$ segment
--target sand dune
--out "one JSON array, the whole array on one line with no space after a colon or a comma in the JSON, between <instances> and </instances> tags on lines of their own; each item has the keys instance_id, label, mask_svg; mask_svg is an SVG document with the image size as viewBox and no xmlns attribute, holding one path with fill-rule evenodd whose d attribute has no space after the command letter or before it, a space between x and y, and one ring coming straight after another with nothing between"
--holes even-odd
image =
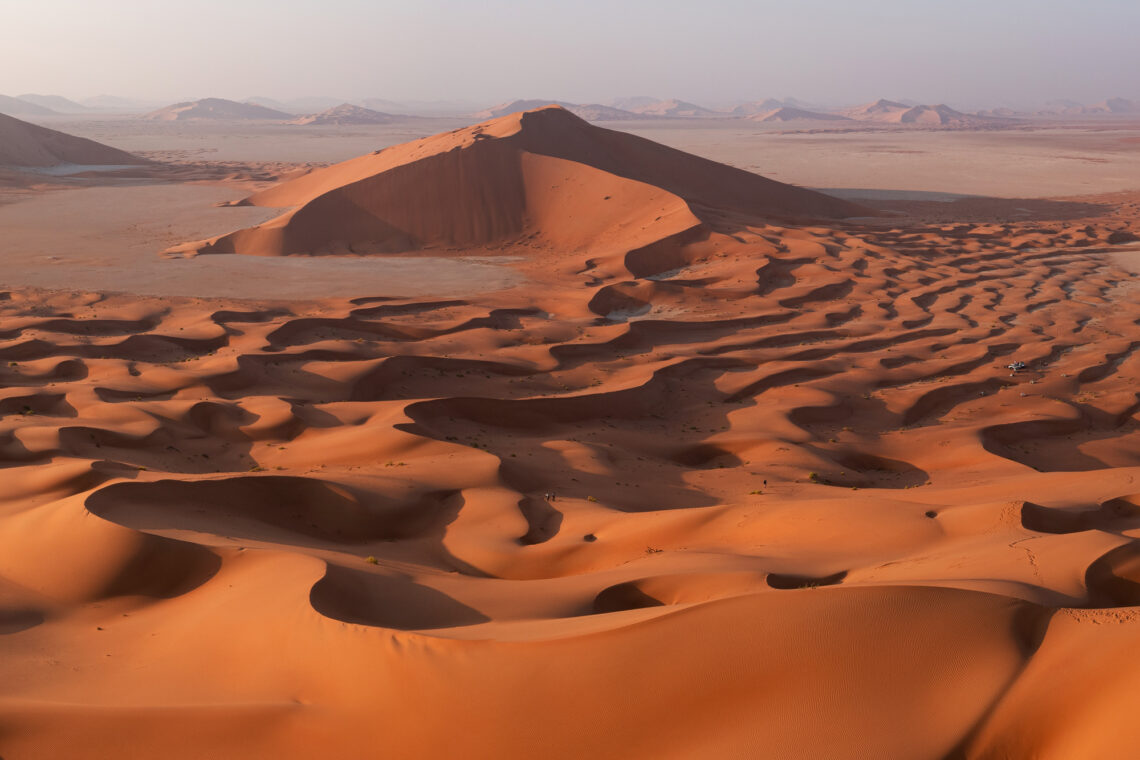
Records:
<instances>
[{"instance_id":1,"label":"sand dune","mask_svg":"<svg viewBox=\"0 0 1140 760\"><path fill-rule=\"evenodd\" d=\"M1032 115L1054 117L1060 116L1073 117L1113 115L1132 115L1140 113L1140 102L1120 97L1115 97L1090 105L1086 105L1072 100L1056 100L1047 102L1044 108L1038 110Z\"/></svg>"},{"instance_id":2,"label":"sand dune","mask_svg":"<svg viewBox=\"0 0 1140 760\"><path fill-rule=\"evenodd\" d=\"M756 113L747 117L751 120L762 122L795 121L799 120L822 121L843 121L851 120L843 115L817 112L783 106L769 111Z\"/></svg>"},{"instance_id":3,"label":"sand dune","mask_svg":"<svg viewBox=\"0 0 1140 760\"><path fill-rule=\"evenodd\" d=\"M62 164L99 165L133 165L150 163L148 161L132 154L90 140L32 124L0 114L0 166L31 167L47 167Z\"/></svg>"},{"instance_id":4,"label":"sand dune","mask_svg":"<svg viewBox=\"0 0 1140 760\"><path fill-rule=\"evenodd\" d=\"M1128 758L1140 737L1134 651L1140 640L1140 353L1137 267L1140 193L1061 199L885 200L865 209L604 129L553 107L389 148L264 189L247 203L296 207L280 219L211 244L275 254L353 243L434 245L446 255L495 254L517 277L457 294L413 296L371 281L318 301L156 297L11 288L0 294L0 747L4 758L612 758Z\"/></svg>"},{"instance_id":5,"label":"sand dune","mask_svg":"<svg viewBox=\"0 0 1140 760\"><path fill-rule=\"evenodd\" d=\"M408 117L397 116L346 103L315 114L305 115L292 120L288 123L298 125L347 125L384 124L405 119Z\"/></svg>"},{"instance_id":6,"label":"sand dune","mask_svg":"<svg viewBox=\"0 0 1140 760\"><path fill-rule=\"evenodd\" d=\"M985 118L967 114L957 111L944 105L920 105L907 110L898 116L899 123L906 124L939 125L953 125L958 126L983 124L986 120Z\"/></svg>"},{"instance_id":7,"label":"sand dune","mask_svg":"<svg viewBox=\"0 0 1140 760\"><path fill-rule=\"evenodd\" d=\"M378 745L395 756L446 757L463 735L473 757L769 756L972 758L1126 753L1137 738L1124 717L1135 705L1127 653L1140 635L1134 537L1140 518L1135 449L1135 282L1104 253L1112 234L1140 227L1134 211L1072 222L744 225L669 273L638 276L568 245L516 263L528 284L464 298L410 299L385 295L277 305L15 291L0 303L0 453L6 462L0 530L0 630L5 639L0 748L8 755L153 757L366 755ZM549 178L577 178L619 200L628 180L590 168ZM581 129L551 110L482 127L506 141L534 117ZM313 178L267 192L305 197L323 191ZM452 146L475 144L471 132L449 135Z\"/></svg>"},{"instance_id":8,"label":"sand dune","mask_svg":"<svg viewBox=\"0 0 1140 760\"><path fill-rule=\"evenodd\" d=\"M873 102L842 111L843 115L853 119L868 120L890 120L912 108L905 104L885 99L880 99Z\"/></svg>"},{"instance_id":9,"label":"sand dune","mask_svg":"<svg viewBox=\"0 0 1140 760\"><path fill-rule=\"evenodd\" d=\"M673 248L707 235L724 212L770 217L831 217L864 215L871 212L852 203L777 182L624 134L593 126L556 106L509 116L388 149L320 170L247 198L242 204L296 207L292 211L261 226L176 249L204 253L240 253L267 255L404 252L432 247L521 245L589 250L598 255L667 256L646 248L652 245Z\"/></svg>"},{"instance_id":10,"label":"sand dune","mask_svg":"<svg viewBox=\"0 0 1140 760\"><path fill-rule=\"evenodd\" d=\"M1110 98L1092 107L1093 110L1102 111L1114 114L1136 114L1140 113L1140 102L1123 98Z\"/></svg>"},{"instance_id":11,"label":"sand dune","mask_svg":"<svg viewBox=\"0 0 1140 760\"><path fill-rule=\"evenodd\" d=\"M751 116L771 112L786 107L793 107L791 104L784 101L772 98L768 98L763 100L743 103L734 107L731 113L736 116Z\"/></svg>"},{"instance_id":12,"label":"sand dune","mask_svg":"<svg viewBox=\"0 0 1140 760\"><path fill-rule=\"evenodd\" d=\"M177 103L151 112L141 117L145 120L160 121L205 120L288 120L295 118L291 114L262 106L254 103L244 103L218 98L207 98L196 101Z\"/></svg>"},{"instance_id":13,"label":"sand dune","mask_svg":"<svg viewBox=\"0 0 1140 760\"><path fill-rule=\"evenodd\" d=\"M988 123L994 123L995 118L962 113L942 104L934 105L917 105L913 106L882 99L872 103L842 111L841 115L851 119L884 123L927 126L983 126Z\"/></svg>"},{"instance_id":14,"label":"sand dune","mask_svg":"<svg viewBox=\"0 0 1140 760\"><path fill-rule=\"evenodd\" d=\"M631 109L636 113L652 116L675 118L708 118L723 117L725 114L691 103L675 99L669 99L641 105Z\"/></svg>"}]
</instances>

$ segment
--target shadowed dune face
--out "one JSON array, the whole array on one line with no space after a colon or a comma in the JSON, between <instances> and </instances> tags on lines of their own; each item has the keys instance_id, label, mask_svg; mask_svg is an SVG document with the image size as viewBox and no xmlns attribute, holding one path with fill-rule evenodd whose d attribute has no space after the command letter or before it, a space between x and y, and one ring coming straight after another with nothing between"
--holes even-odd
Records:
<instances>
[{"instance_id":1,"label":"shadowed dune face","mask_svg":"<svg viewBox=\"0 0 1140 760\"><path fill-rule=\"evenodd\" d=\"M1110 237L1136 227L1134 211L1063 221L921 223L905 218L790 227L745 215L725 198L746 186L673 187L620 174L648 171L655 149L585 131L541 153L524 128L509 121L450 136L454 149L403 161L386 173L432 161L484 172L501 165L502 207L468 187L446 199L479 211L447 233L478 244L556 217L586 213L605 223L586 232L543 222L564 244L515 260L524 287L419 300L388 293L284 304L13 291L0 301L0 755L149 757L454 756L456 735L472 757L1073 757L1082 732L1096 732L1100 756L1125 756L1134 744L1140 597L1137 278L1117 266ZM325 189L316 173L266 192L312 195L291 218L340 214L333 200L402 197L371 168L356 181ZM683 219L666 238L625 234L656 201ZM601 186L612 196L613 213L570 202ZM605 254L582 240L600 230L622 244ZM698 201L718 203L736 227L728 233ZM370 230L375 216L345 214L339 221ZM590 150L589 166L566 158Z\"/></svg>"}]
</instances>

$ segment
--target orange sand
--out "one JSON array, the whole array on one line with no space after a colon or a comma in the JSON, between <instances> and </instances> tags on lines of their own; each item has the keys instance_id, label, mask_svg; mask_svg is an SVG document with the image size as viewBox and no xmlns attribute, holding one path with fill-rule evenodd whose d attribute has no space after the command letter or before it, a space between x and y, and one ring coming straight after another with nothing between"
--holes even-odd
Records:
<instances>
[{"instance_id":1,"label":"orange sand","mask_svg":"<svg viewBox=\"0 0 1140 760\"><path fill-rule=\"evenodd\" d=\"M438 250L514 252L524 285L457 298L345 297L315 302L232 302L21 290L0 299L0 722L0 756L11 758L323 758L1129 757L1139 738L1134 648L1140 641L1140 470L1138 280L1116 262L1136 255L1137 195L1033 208L1022 222L977 220L986 210L956 205L956 221L905 217L790 224L782 219L858 208L569 121L562 111L545 111L368 155L255 194L250 202L297 207L278 222L221 239L238 252L285 254L335 243L362 250L396 247L345 209L401 210L398 193L436 188L440 208L399 218ZM553 120L528 133L528 118Z\"/></svg>"}]
</instances>

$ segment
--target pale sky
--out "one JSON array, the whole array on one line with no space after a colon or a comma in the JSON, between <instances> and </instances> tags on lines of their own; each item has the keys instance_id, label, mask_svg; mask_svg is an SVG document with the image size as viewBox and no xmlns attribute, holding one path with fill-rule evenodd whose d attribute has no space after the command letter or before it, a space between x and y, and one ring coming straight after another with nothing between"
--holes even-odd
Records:
<instances>
[{"instance_id":1,"label":"pale sky","mask_svg":"<svg viewBox=\"0 0 1140 760\"><path fill-rule=\"evenodd\" d=\"M646 95L707 103L789 96L835 106L890 96L970 107L1031 105L1059 97L1091 103L1112 96L1140 98L1140 0L545 0L177 0L0 0L0 94L57 94L77 98L106 93L164 102L213 96L241 99L256 95L282 99L314 95L492 103L521 97L600 102L619 96Z\"/></svg>"}]
</instances>

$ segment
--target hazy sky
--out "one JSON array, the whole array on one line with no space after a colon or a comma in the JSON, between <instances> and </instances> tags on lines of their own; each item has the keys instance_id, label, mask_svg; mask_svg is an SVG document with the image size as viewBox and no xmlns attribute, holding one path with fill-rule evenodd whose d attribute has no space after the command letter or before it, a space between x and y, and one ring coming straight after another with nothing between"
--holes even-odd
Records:
<instances>
[{"instance_id":1,"label":"hazy sky","mask_svg":"<svg viewBox=\"0 0 1140 760\"><path fill-rule=\"evenodd\" d=\"M644 94L707 102L789 96L832 104L855 103L883 96L973 106L1032 104L1057 97L1093 102L1109 96L1140 97L1140 0L527 0L319 0L0 0L0 93L14 95L32 92L79 97L109 93L161 101L212 96L242 99L254 95L282 98L312 95L489 103L522 96L595 102L619 96Z\"/></svg>"}]
</instances>

